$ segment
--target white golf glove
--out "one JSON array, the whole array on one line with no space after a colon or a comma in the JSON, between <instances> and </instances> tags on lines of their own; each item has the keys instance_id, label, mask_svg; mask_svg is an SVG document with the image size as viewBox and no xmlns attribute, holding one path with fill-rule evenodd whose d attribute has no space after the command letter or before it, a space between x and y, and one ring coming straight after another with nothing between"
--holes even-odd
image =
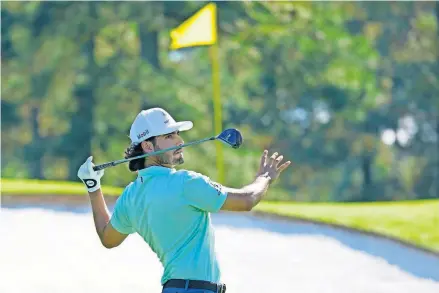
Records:
<instances>
[{"instance_id":1,"label":"white golf glove","mask_svg":"<svg viewBox=\"0 0 439 293\"><path fill-rule=\"evenodd\" d=\"M82 180L86 187L88 191L89 192L93 192L97 190L101 187L100 180L101 178L104 174L104 170L94 171L93 168L94 164L92 162L92 156L90 156L83 165L79 168L77 176Z\"/></svg>"}]
</instances>

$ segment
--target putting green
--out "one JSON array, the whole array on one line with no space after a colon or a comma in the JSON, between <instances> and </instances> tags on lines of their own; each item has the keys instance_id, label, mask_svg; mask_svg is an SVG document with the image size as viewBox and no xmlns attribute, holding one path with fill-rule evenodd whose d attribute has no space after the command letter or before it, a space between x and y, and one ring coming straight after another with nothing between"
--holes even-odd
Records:
<instances>
[{"instance_id":1,"label":"putting green","mask_svg":"<svg viewBox=\"0 0 439 293\"><path fill-rule=\"evenodd\" d=\"M391 202L355 203L293 203L261 202L254 210L284 216L305 219L332 224L341 225L347 227L380 234L396 238L427 249L439 252L439 200L426 200Z\"/></svg>"}]
</instances>

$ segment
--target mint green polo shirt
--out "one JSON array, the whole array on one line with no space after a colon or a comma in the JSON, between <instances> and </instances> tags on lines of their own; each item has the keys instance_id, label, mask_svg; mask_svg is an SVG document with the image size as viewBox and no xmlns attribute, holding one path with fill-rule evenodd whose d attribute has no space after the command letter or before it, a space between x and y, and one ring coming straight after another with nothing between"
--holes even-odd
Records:
<instances>
[{"instance_id":1,"label":"mint green polo shirt","mask_svg":"<svg viewBox=\"0 0 439 293\"><path fill-rule=\"evenodd\" d=\"M121 233L126 234L138 233L156 254L164 268L161 284L170 279L187 279L220 282L220 271L215 250L214 230L211 223L210 213L219 211L224 203L227 195L220 184L213 182L206 176L192 171L171 169L166 167L152 166L139 171L136 179L127 186L117 201L110 221L113 227Z\"/></svg>"}]
</instances>

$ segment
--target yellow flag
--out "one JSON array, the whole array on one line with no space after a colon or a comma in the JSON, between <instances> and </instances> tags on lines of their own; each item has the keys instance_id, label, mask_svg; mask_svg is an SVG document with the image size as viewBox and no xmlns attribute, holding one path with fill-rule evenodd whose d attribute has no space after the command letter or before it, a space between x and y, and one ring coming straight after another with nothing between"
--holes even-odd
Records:
<instances>
[{"instance_id":1,"label":"yellow flag","mask_svg":"<svg viewBox=\"0 0 439 293\"><path fill-rule=\"evenodd\" d=\"M197 46L210 45L215 44L217 40L217 15L216 6L213 2L205 6L175 29L171 31L170 35L171 39L170 49L175 50L181 48Z\"/></svg>"}]
</instances>

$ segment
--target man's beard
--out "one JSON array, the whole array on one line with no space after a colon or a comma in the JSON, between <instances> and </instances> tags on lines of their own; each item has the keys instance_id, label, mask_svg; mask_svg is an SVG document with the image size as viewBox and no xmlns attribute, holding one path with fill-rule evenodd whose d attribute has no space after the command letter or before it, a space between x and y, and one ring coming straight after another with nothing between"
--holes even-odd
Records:
<instances>
[{"instance_id":1,"label":"man's beard","mask_svg":"<svg viewBox=\"0 0 439 293\"><path fill-rule=\"evenodd\" d=\"M174 162L173 166L174 165L180 165L184 163L184 161L183 154L181 153L179 158L177 158L173 160Z\"/></svg>"},{"instance_id":2,"label":"man's beard","mask_svg":"<svg viewBox=\"0 0 439 293\"><path fill-rule=\"evenodd\" d=\"M157 160L160 165L180 165L184 163L184 159L182 153L179 158L173 158L175 157L170 158L166 155L168 154L159 154L161 155L157 155ZM160 148L157 148L156 151L161 150Z\"/></svg>"}]
</instances>

